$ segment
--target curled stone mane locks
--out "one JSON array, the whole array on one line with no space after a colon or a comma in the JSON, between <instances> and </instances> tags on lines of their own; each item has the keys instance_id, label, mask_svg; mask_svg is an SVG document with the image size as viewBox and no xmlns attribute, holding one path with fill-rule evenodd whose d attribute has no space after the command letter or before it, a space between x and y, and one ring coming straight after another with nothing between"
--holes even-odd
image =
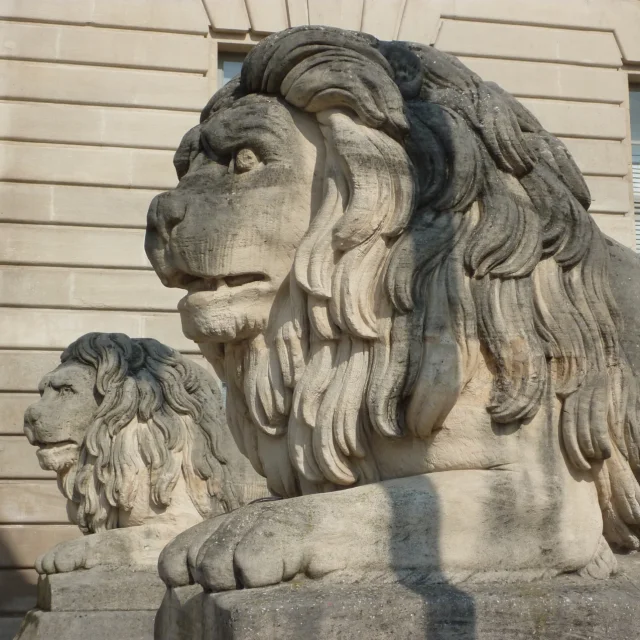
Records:
<instances>
[{"instance_id":1,"label":"curled stone mane locks","mask_svg":"<svg viewBox=\"0 0 640 640\"><path fill-rule=\"evenodd\" d=\"M217 449L221 420L219 392L206 374L179 353L155 340L146 338L132 339L120 334L93 334L85 335L67 347L61 357L61 364L77 362L96 370L95 388L102 399L93 421L87 430L75 480L65 493L70 499L75 494L80 496L78 521L81 528L91 532L117 527L118 509L132 509L140 479L140 465L148 464L150 471L150 500L158 508L168 507L180 474L184 472L190 497L200 514L205 517L218 510L212 502L212 495L221 503L220 511L238 508L239 500L229 479L224 457ZM133 454L130 430L137 430L134 421L147 427L138 429L136 440L141 451L139 465L132 464ZM186 452L182 465L172 452Z\"/></svg>"},{"instance_id":2,"label":"curled stone mane locks","mask_svg":"<svg viewBox=\"0 0 640 640\"><path fill-rule=\"evenodd\" d=\"M256 516L228 520L226 543L212 525L208 545L228 550L201 554L199 578L208 589L235 588L222 569L229 561L247 586L262 586L303 573L314 576L332 573L362 579L370 572L404 568L428 573L435 571L427 552L420 559L410 550L426 545L439 559L437 571L451 576L500 571L538 574L579 570L607 575L616 564L607 543L639 549L640 508L637 385L620 345L621 321L610 289L608 244L587 212L591 198L582 176L562 142L544 130L534 116L497 85L482 80L454 57L421 44L379 41L370 35L323 27L299 27L269 36L248 53L240 75L215 94L203 111L200 124L185 135L174 161L180 182L176 189L156 197L149 210L146 250L164 284L188 289L179 306L185 334L196 341L228 385L227 414L241 448L277 495L294 499L255 508ZM302 557L274 578L259 552L245 552L276 513L280 546L299 549ZM395 492L425 516L420 526L407 524L407 555L397 552L389 504ZM348 532L353 520L374 539L387 538L389 554L354 544ZM318 524L308 536L295 529L298 517ZM164 554L173 559L187 552L179 538ZM377 522L369 522L357 505L368 500ZM319 516L329 511L338 532ZM469 521L450 511L456 505Z\"/></svg>"}]
</instances>

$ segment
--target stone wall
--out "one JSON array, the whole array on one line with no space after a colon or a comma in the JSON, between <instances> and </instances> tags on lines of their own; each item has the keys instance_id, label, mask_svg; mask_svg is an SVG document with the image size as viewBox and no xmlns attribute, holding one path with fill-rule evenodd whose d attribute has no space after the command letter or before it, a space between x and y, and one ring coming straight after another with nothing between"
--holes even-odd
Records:
<instances>
[{"instance_id":1,"label":"stone wall","mask_svg":"<svg viewBox=\"0 0 640 640\"><path fill-rule=\"evenodd\" d=\"M520 98L548 130L564 139L585 175L593 196L592 212L603 230L627 246L634 246L628 113L628 71L640 64L640 4L635 0L540 0L536 3L499 0L0 0L0 306L0 524L0 615L7 615L6 638L20 613L33 605L35 573L30 568L36 555L58 542L78 533L67 522L63 499L52 475L39 469L34 452L22 435L22 411L33 401L37 379L54 365L62 348L86 331L121 331L133 336L152 336L195 356L195 346L182 337L175 305L181 294L162 288L146 261L142 244L147 204L155 193L176 184L170 157L183 132L198 121L198 112L215 88L219 53L245 51L267 33L298 24L318 23L368 31L384 39L399 38L433 44L456 55L485 79L494 80Z\"/></svg>"},{"instance_id":2,"label":"stone wall","mask_svg":"<svg viewBox=\"0 0 640 640\"><path fill-rule=\"evenodd\" d=\"M147 262L143 247L147 205L154 194L176 183L171 158L183 132L198 122L198 112L210 94L208 21L200 0L96 0L34 0L0 3L0 263L0 410L0 614L19 614L34 605L34 558L57 542L80 534L68 521L63 498L56 487L55 474L40 469L33 449L22 434L22 412L33 400L37 381L58 359L60 350L81 334L92 330L121 331L133 336L151 336L193 354L196 347L183 338L175 308L180 293L163 288ZM17 620L8 619L0 638L10 637Z\"/></svg>"}]
</instances>

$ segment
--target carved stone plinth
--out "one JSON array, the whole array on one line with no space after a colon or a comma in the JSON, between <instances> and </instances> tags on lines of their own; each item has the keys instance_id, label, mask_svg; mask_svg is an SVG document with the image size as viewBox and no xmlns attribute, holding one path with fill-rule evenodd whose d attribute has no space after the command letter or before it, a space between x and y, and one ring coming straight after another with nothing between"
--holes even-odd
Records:
<instances>
[{"instance_id":1,"label":"carved stone plinth","mask_svg":"<svg viewBox=\"0 0 640 640\"><path fill-rule=\"evenodd\" d=\"M217 595L201 593L193 596L192 586L167 592L157 619L156 640L257 640L315 638L326 640L418 640L520 640L524 638L555 640L574 638L614 638L618 640L637 640L640 623L640 608L637 604L640 593L640 557L619 558L621 573L605 582L569 575L542 581L523 583L440 585L410 587L401 585L374 586L334 586L293 582L274 588L235 591Z\"/></svg>"},{"instance_id":2,"label":"carved stone plinth","mask_svg":"<svg viewBox=\"0 0 640 640\"><path fill-rule=\"evenodd\" d=\"M116 570L90 569L41 577L38 587L38 606L26 615L16 640L95 640L122 638L129 640L150 640L153 636L154 617L164 594L164 585L155 573L138 571L123 568Z\"/></svg>"}]
</instances>

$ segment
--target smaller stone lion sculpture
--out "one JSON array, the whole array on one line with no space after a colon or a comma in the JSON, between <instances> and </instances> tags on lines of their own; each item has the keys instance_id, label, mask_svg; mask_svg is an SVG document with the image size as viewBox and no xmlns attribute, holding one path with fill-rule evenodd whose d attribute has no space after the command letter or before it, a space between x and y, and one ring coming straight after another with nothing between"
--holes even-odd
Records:
<instances>
[{"instance_id":1,"label":"smaller stone lion sculpture","mask_svg":"<svg viewBox=\"0 0 640 640\"><path fill-rule=\"evenodd\" d=\"M61 354L61 364L39 382L40 399L26 410L24 425L26 437L36 447L41 468L55 471L61 491L67 499L70 517L87 536L62 543L39 558L35 566L39 573L64 572L101 565L155 566L159 552L176 534L207 517L230 511L254 499L267 495L266 485L240 453L226 424L219 386L206 371L176 351L150 338L133 339L118 333L89 333L76 340Z\"/></svg>"}]
</instances>

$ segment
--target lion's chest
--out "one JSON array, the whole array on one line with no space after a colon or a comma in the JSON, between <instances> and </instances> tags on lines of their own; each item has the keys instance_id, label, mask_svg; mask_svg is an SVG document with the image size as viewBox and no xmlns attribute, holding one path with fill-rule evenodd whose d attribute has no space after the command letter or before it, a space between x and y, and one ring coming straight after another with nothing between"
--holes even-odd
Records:
<instances>
[{"instance_id":1,"label":"lion's chest","mask_svg":"<svg viewBox=\"0 0 640 640\"><path fill-rule=\"evenodd\" d=\"M526 424L517 423L498 424L493 421L486 408L490 393L490 376L485 382L476 380L461 395L441 427L435 430L426 439L409 435L395 440L374 435L371 442L372 448L382 479L389 479L452 470L515 468L538 464L551 458L553 465L557 464L562 458L555 427L559 408L554 401L547 406L542 406L533 420Z\"/></svg>"},{"instance_id":2,"label":"lion's chest","mask_svg":"<svg viewBox=\"0 0 640 640\"><path fill-rule=\"evenodd\" d=\"M373 453L383 480L450 470L486 469L512 465L520 463L521 437L512 426L492 428L491 419L486 415L479 415L475 412L467 414L465 424L455 420L452 425L448 420L443 426L425 439L409 436L394 440L374 436L372 442Z\"/></svg>"}]
</instances>

